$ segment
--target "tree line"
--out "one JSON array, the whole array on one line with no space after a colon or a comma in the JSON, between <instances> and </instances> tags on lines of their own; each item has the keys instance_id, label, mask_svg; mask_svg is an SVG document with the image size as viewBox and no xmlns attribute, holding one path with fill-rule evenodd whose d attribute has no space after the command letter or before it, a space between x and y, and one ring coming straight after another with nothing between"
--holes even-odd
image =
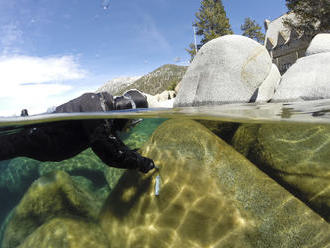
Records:
<instances>
[{"instance_id":1,"label":"tree line","mask_svg":"<svg viewBox=\"0 0 330 248\"><path fill-rule=\"evenodd\" d=\"M303 32L307 35L312 36L320 32L330 32L330 0L286 0L286 5L289 11L295 13L298 22L293 22L289 19L284 19L284 24L291 28L295 29L299 32ZM197 47L200 47L209 41L213 39L224 35L233 34L230 23L221 0L202 0L199 10L195 15L196 18L193 23L193 27L196 31L195 34L201 37L200 41ZM260 25L253 19L248 17L247 17L241 26L242 34L243 35L255 40L260 43L264 43L265 36ZM190 55L192 61L197 51L197 49L194 43L191 43L187 51Z\"/></svg>"}]
</instances>

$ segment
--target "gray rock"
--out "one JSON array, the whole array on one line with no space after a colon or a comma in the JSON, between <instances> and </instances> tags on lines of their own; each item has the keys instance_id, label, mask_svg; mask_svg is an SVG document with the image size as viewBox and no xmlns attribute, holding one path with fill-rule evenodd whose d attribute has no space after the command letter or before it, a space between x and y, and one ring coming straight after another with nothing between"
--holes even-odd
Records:
<instances>
[{"instance_id":1,"label":"gray rock","mask_svg":"<svg viewBox=\"0 0 330 248\"><path fill-rule=\"evenodd\" d=\"M309 56L315 54L321 53L330 52L330 34L325 33L321 33L321 34L316 35L311 42L306 52L306 56Z\"/></svg>"},{"instance_id":2,"label":"gray rock","mask_svg":"<svg viewBox=\"0 0 330 248\"><path fill-rule=\"evenodd\" d=\"M274 63L268 76L258 89L258 93L256 101L257 102L261 103L262 102L267 102L272 99L272 98L274 95L276 89L281 79L281 76L279 71L276 65Z\"/></svg>"},{"instance_id":3,"label":"gray rock","mask_svg":"<svg viewBox=\"0 0 330 248\"><path fill-rule=\"evenodd\" d=\"M6 189L11 195L11 197L15 197L23 195L28 188L29 188L33 181L37 179L39 175L38 169L40 162L27 158L22 157L20 158L16 158L9 161L8 166L0 174L0 189Z\"/></svg>"},{"instance_id":4,"label":"gray rock","mask_svg":"<svg viewBox=\"0 0 330 248\"><path fill-rule=\"evenodd\" d=\"M16 208L6 228L2 244L2 248L12 248L16 247L26 239L26 238L43 224L58 216L65 217L69 217L96 220L99 212L102 206L102 202L97 201L93 193L85 190L83 187L73 182L70 176L61 170L40 178L33 183Z\"/></svg>"},{"instance_id":5,"label":"gray rock","mask_svg":"<svg viewBox=\"0 0 330 248\"><path fill-rule=\"evenodd\" d=\"M301 58L294 64L293 64L283 76L279 86L273 98L272 97L272 102L277 102L300 101L307 100L330 99L330 52L325 53L320 53Z\"/></svg>"},{"instance_id":6,"label":"gray rock","mask_svg":"<svg viewBox=\"0 0 330 248\"><path fill-rule=\"evenodd\" d=\"M270 57L265 47L253 40L243 36L235 35L227 35L210 41L202 47L194 59L180 84L180 88L174 106L195 106L212 104L242 102L248 102L257 89L268 76L270 72L272 64Z\"/></svg>"},{"instance_id":7,"label":"gray rock","mask_svg":"<svg viewBox=\"0 0 330 248\"><path fill-rule=\"evenodd\" d=\"M168 108L172 108L173 106L175 95L175 91L170 91L166 90L159 94L153 96L145 93L146 97L147 95L148 107L151 108L161 108L163 107Z\"/></svg>"},{"instance_id":8,"label":"gray rock","mask_svg":"<svg viewBox=\"0 0 330 248\"><path fill-rule=\"evenodd\" d=\"M98 224L94 222L77 218L70 218L60 216L62 217L55 218L44 224L27 237L24 241L18 248L29 248L33 247L44 248L79 248L77 247L109 248L109 242L107 239L105 234Z\"/></svg>"}]
</instances>

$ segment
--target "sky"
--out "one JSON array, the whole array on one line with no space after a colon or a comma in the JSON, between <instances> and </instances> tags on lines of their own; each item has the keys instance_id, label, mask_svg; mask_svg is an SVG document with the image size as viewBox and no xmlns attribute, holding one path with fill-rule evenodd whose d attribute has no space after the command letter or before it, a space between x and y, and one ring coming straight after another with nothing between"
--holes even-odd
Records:
<instances>
[{"instance_id":1,"label":"sky","mask_svg":"<svg viewBox=\"0 0 330 248\"><path fill-rule=\"evenodd\" d=\"M44 113L50 107L59 105L84 93L94 91L110 79L125 76L135 76L144 75L165 64L187 65L190 57L185 50L194 39L192 25L200 5L200 0L133 0L127 1L117 0L0 0L0 116L11 116L20 114L21 109L26 108L30 114ZM222 0L233 30L235 34L241 34L240 26L247 16L255 20L262 26L265 19L273 20L286 12L285 0Z\"/></svg>"}]
</instances>

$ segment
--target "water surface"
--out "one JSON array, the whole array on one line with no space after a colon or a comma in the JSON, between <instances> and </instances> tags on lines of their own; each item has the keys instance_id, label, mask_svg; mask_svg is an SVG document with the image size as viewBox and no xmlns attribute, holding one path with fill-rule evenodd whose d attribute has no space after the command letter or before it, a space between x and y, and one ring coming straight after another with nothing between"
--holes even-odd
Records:
<instances>
[{"instance_id":1,"label":"water surface","mask_svg":"<svg viewBox=\"0 0 330 248\"><path fill-rule=\"evenodd\" d=\"M160 173L162 184L158 198L153 197L153 185L157 173L152 174L147 184L140 185L141 179L139 174L128 174L123 170L108 167L89 149L70 159L59 162L41 162L24 157L0 162L0 199L2 203L0 208L1 240L8 226L6 236L10 241L11 232L24 232L13 224L15 216L14 206L23 206L22 199L34 181L45 188L57 178L49 180L49 173L56 171L64 171L69 174L68 178L83 191L89 192L95 204L88 206L95 212L101 211L103 217L100 221L102 227L113 228L106 219L119 218L118 224L133 228L140 226L139 235L130 237L131 242L123 244L118 235L118 243L114 242L113 246L120 244L127 247L132 247L133 241L139 237L146 239L154 234L158 238L160 243L164 242L173 247L185 242L193 247L204 247L213 246L221 240L227 245L231 243L223 237L240 237L232 240L233 247L239 245L238 241L247 242L253 247L276 247L271 233L284 232L272 227L277 225L292 228L288 222L284 224L282 219L288 218L287 211L297 221L295 229L309 225L320 233L319 241L323 244L328 243L326 230L330 220L330 130L330 100L321 100L298 103L236 104L218 106L165 109L146 109L100 113L47 114L24 117L0 117L0 135L8 135L21 129L61 121L91 119L126 118L143 118L142 122L128 132L120 134L123 141L132 149L141 149L144 155L153 156L161 167ZM278 196L279 206L268 206L274 214L267 216L268 221L259 221L266 218L261 210L266 203L264 199L268 197L276 202L274 192L268 193L256 185L259 179L266 180L265 189L269 183L285 200ZM240 165L248 163L254 178L250 185L240 185L247 180L244 170L236 179L229 180L229 176L235 178L230 170L238 160ZM137 215L154 216L147 206L155 201L155 205L152 209L157 208L157 201L167 202L165 208L172 211L154 215L155 221L149 219L141 222L137 219ZM283 247L295 247L299 242L312 248L304 238L303 231L292 232L292 240L284 236L282 241ZM49 219L58 216L51 210L40 210L39 224L25 233L34 233L37 227L42 227L47 231ZM214 221L209 208L228 211L233 214L221 220ZM183 202L194 198L204 200L198 203L198 209L192 209ZM81 213L78 206L74 211L60 210L70 216L87 217ZM127 210L128 204L118 198L118 192L122 192L123 197L134 198L134 202ZM22 244L36 244L34 239L28 240L24 235L21 239L15 238ZM231 159L222 161L217 154L222 154L222 148ZM211 194L210 190L202 191L211 185L217 193ZM167 127L170 133L163 133L158 128L161 124L163 129ZM158 236L163 230L167 230L167 238ZM204 127L214 134L199 135L204 133ZM199 226L204 226L204 233L194 229ZM145 215L139 209L140 204L147 210ZM200 181L200 189L195 189L195 181ZM211 166L212 170L200 168L201 164L205 166ZM213 176L218 173L228 176L222 178ZM297 204L285 205L297 198ZM216 161L217 166L213 168L209 161ZM258 236L262 228L269 231ZM151 245L145 243L146 247L158 247L157 244ZM3 247L12 247L5 240ZM244 235L256 237L245 240ZM260 238L264 243L253 243ZM130 221L122 222L125 215ZM112 231L106 235L115 235L116 231ZM132 185L128 186L126 181L131 181ZM213 225L218 227L208 231ZM259 202L258 207L251 206ZM220 149L216 144L219 139ZM178 167L187 169L181 171ZM262 193L264 198L258 198ZM180 136L188 130L187 134ZM138 192L143 189L145 193ZM218 202L216 207L213 202Z\"/></svg>"}]
</instances>

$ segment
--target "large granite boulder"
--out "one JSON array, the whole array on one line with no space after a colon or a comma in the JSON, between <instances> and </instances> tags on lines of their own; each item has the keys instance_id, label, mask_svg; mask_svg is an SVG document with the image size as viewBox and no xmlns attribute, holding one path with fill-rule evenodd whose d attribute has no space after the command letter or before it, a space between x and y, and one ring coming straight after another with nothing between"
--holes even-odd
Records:
<instances>
[{"instance_id":1,"label":"large granite boulder","mask_svg":"<svg viewBox=\"0 0 330 248\"><path fill-rule=\"evenodd\" d=\"M272 102L303 101L307 100L330 99L330 45L329 38L330 34L319 34L312 40L310 45L306 52L307 56L299 59L291 66L283 76L272 100Z\"/></svg>"},{"instance_id":2,"label":"large granite boulder","mask_svg":"<svg viewBox=\"0 0 330 248\"><path fill-rule=\"evenodd\" d=\"M166 90L159 94L154 95L144 94L147 96L148 106L150 108L163 108L161 107L171 108L173 107L174 99L176 95L175 91L170 90Z\"/></svg>"},{"instance_id":3,"label":"large granite boulder","mask_svg":"<svg viewBox=\"0 0 330 248\"><path fill-rule=\"evenodd\" d=\"M60 218L55 218L44 224L40 227L34 232L26 238L19 248L33 248L31 247L40 248L109 248L109 243L106 236L100 227L95 222L83 220L78 218L68 218L58 217Z\"/></svg>"},{"instance_id":4,"label":"large granite boulder","mask_svg":"<svg viewBox=\"0 0 330 248\"><path fill-rule=\"evenodd\" d=\"M286 124L278 125L264 124L262 125L244 125L239 128L235 134L232 144L236 150L240 152L244 155L281 184L287 189L307 204L329 222L330 220L330 165L329 161L330 155L330 126L306 125L290 125Z\"/></svg>"},{"instance_id":5,"label":"large granite boulder","mask_svg":"<svg viewBox=\"0 0 330 248\"><path fill-rule=\"evenodd\" d=\"M174 104L175 107L188 106L193 106L240 102L248 102L255 99L256 91L261 84L267 79L271 71L272 65L271 59L265 47L253 40L243 36L235 35L226 35L210 41L201 48L192 62L180 84L180 88ZM272 77L267 80L274 78L274 84L277 84L277 78Z\"/></svg>"},{"instance_id":6,"label":"large granite boulder","mask_svg":"<svg viewBox=\"0 0 330 248\"><path fill-rule=\"evenodd\" d=\"M262 103L270 101L274 95L275 92L278 86L281 79L281 76L279 71L276 65L274 64L272 64L271 70L269 74L262 84L260 86L258 89L258 93L255 102Z\"/></svg>"},{"instance_id":7,"label":"large granite boulder","mask_svg":"<svg viewBox=\"0 0 330 248\"><path fill-rule=\"evenodd\" d=\"M306 51L306 56L312 55L320 53L330 52L330 34L328 33L320 33L314 37Z\"/></svg>"},{"instance_id":8,"label":"large granite boulder","mask_svg":"<svg viewBox=\"0 0 330 248\"><path fill-rule=\"evenodd\" d=\"M42 225L56 217L80 218L84 218L87 220L96 220L102 205L91 192L86 191L84 188L73 182L68 174L62 171L58 171L42 177L33 183L14 211L8 224L7 224L2 245L3 248L13 248L23 243L25 239Z\"/></svg>"},{"instance_id":9,"label":"large granite boulder","mask_svg":"<svg viewBox=\"0 0 330 248\"><path fill-rule=\"evenodd\" d=\"M116 248L139 247L204 247L326 247L330 241L330 225L312 210L261 171L244 157L199 123L189 120L170 120L163 123L153 134L150 140L141 150L143 155L152 158L159 167L159 172L153 171L145 175L130 171L125 173L109 196L108 201L100 215L100 223L110 242L110 247ZM156 195L155 187L157 175L161 178L160 194Z\"/></svg>"}]
</instances>

